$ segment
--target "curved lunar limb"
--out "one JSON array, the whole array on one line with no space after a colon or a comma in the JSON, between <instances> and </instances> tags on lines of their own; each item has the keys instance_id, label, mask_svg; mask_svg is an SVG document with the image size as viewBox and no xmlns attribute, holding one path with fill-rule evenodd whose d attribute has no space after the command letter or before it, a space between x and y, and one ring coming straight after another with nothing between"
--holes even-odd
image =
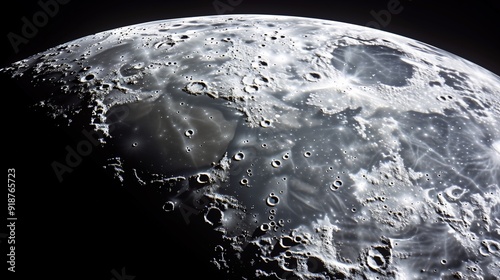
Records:
<instances>
[{"instance_id":1,"label":"curved lunar limb","mask_svg":"<svg viewBox=\"0 0 500 280\"><path fill-rule=\"evenodd\" d=\"M125 187L137 185L157 190L165 203L154 207L175 217L182 217L188 222L198 217L206 230L220 233L209 243L213 248L211 262L230 278L301 279L492 279L500 274L500 78L483 68L454 55L408 38L349 24L308 18L262 15L227 15L157 21L110 30L66 43L12 64L1 70L21 84L36 99L34 106L80 132L79 124L90 126L101 138L104 162Z\"/></svg>"}]
</instances>

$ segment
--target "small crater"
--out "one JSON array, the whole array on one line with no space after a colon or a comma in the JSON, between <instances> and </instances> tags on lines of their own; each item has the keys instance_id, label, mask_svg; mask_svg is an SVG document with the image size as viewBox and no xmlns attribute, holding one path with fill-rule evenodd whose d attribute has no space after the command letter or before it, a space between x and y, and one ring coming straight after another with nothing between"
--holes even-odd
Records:
<instances>
[{"instance_id":1,"label":"small crater","mask_svg":"<svg viewBox=\"0 0 500 280\"><path fill-rule=\"evenodd\" d=\"M260 230L264 232L266 232L270 229L270 225L268 223L264 223L260 226Z\"/></svg>"},{"instance_id":2,"label":"small crater","mask_svg":"<svg viewBox=\"0 0 500 280\"><path fill-rule=\"evenodd\" d=\"M260 126L264 128L270 127L272 123L271 120L265 119L260 122Z\"/></svg>"},{"instance_id":3,"label":"small crater","mask_svg":"<svg viewBox=\"0 0 500 280\"><path fill-rule=\"evenodd\" d=\"M282 164L280 160L273 160L271 163L271 165L275 168L279 168L281 165Z\"/></svg>"},{"instance_id":4,"label":"small crater","mask_svg":"<svg viewBox=\"0 0 500 280\"><path fill-rule=\"evenodd\" d=\"M164 207L162 207L165 212L170 212L174 210L175 208L175 206L174 202L170 201L168 201L162 206Z\"/></svg>"},{"instance_id":5,"label":"small crater","mask_svg":"<svg viewBox=\"0 0 500 280\"><path fill-rule=\"evenodd\" d=\"M92 81L95 77L96 76L92 73L90 73L86 75L79 78L79 82L84 83L86 83Z\"/></svg>"},{"instance_id":6,"label":"small crater","mask_svg":"<svg viewBox=\"0 0 500 280\"><path fill-rule=\"evenodd\" d=\"M283 236L282 238L281 236L279 243L282 248L289 248L297 244L293 239L292 237L288 236Z\"/></svg>"},{"instance_id":7,"label":"small crater","mask_svg":"<svg viewBox=\"0 0 500 280\"><path fill-rule=\"evenodd\" d=\"M204 216L204 221L211 225L217 225L221 224L224 216L224 214L220 209L215 207L210 207Z\"/></svg>"},{"instance_id":8,"label":"small crater","mask_svg":"<svg viewBox=\"0 0 500 280\"><path fill-rule=\"evenodd\" d=\"M255 84L260 85L266 84L270 81L269 80L267 77L263 76L260 76L256 78L255 77L254 82Z\"/></svg>"},{"instance_id":9,"label":"small crater","mask_svg":"<svg viewBox=\"0 0 500 280\"><path fill-rule=\"evenodd\" d=\"M235 160L236 161L240 161L244 159L245 155L243 152L239 152L237 153L233 156L234 161Z\"/></svg>"},{"instance_id":10,"label":"small crater","mask_svg":"<svg viewBox=\"0 0 500 280\"><path fill-rule=\"evenodd\" d=\"M196 82L191 82L186 85L183 90L188 93L195 95L198 95L206 92L208 88L208 86L205 82L201 81L194 81Z\"/></svg>"},{"instance_id":11,"label":"small crater","mask_svg":"<svg viewBox=\"0 0 500 280\"><path fill-rule=\"evenodd\" d=\"M193 129L189 129L185 131L184 135L189 138L190 138L194 135L194 131Z\"/></svg>"},{"instance_id":12,"label":"small crater","mask_svg":"<svg viewBox=\"0 0 500 280\"><path fill-rule=\"evenodd\" d=\"M271 193L266 200L266 204L271 207L272 207L276 206L279 202L279 197L273 193Z\"/></svg>"},{"instance_id":13,"label":"small crater","mask_svg":"<svg viewBox=\"0 0 500 280\"><path fill-rule=\"evenodd\" d=\"M321 79L321 75L319 73L315 72L312 72L305 74L304 77L306 80L311 82L315 82Z\"/></svg>"},{"instance_id":14,"label":"small crater","mask_svg":"<svg viewBox=\"0 0 500 280\"><path fill-rule=\"evenodd\" d=\"M208 184L210 181L210 175L206 173L200 173L202 174L198 174L196 178L197 183L202 184Z\"/></svg>"},{"instance_id":15,"label":"small crater","mask_svg":"<svg viewBox=\"0 0 500 280\"><path fill-rule=\"evenodd\" d=\"M249 184L249 180L246 178L242 178L240 181L240 185L244 186L248 186Z\"/></svg>"},{"instance_id":16,"label":"small crater","mask_svg":"<svg viewBox=\"0 0 500 280\"><path fill-rule=\"evenodd\" d=\"M448 200L451 201L456 201L460 199L467 191L455 185L454 185L445 189L445 191L444 191Z\"/></svg>"},{"instance_id":17,"label":"small crater","mask_svg":"<svg viewBox=\"0 0 500 280\"><path fill-rule=\"evenodd\" d=\"M245 86L244 89L245 92L250 93L254 93L258 91L259 90L258 86L254 85L248 85L250 86Z\"/></svg>"},{"instance_id":18,"label":"small crater","mask_svg":"<svg viewBox=\"0 0 500 280\"><path fill-rule=\"evenodd\" d=\"M388 247L382 246L377 246L368 250L366 258L367 264L368 266L371 270L379 272L387 268L388 265L390 260L391 255L391 251Z\"/></svg>"},{"instance_id":19,"label":"small crater","mask_svg":"<svg viewBox=\"0 0 500 280\"><path fill-rule=\"evenodd\" d=\"M335 191L339 189L343 184L344 183L340 180L335 180L332 184L331 182L330 189L334 191Z\"/></svg>"}]
</instances>

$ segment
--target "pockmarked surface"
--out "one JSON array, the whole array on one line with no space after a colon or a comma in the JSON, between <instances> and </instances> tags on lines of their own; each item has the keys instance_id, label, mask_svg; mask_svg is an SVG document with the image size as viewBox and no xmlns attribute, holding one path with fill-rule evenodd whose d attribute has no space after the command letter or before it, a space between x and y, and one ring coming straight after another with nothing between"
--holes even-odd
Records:
<instances>
[{"instance_id":1,"label":"pockmarked surface","mask_svg":"<svg viewBox=\"0 0 500 280\"><path fill-rule=\"evenodd\" d=\"M435 278L490 279L500 274L500 78L477 65L427 44L385 32L343 23L306 18L263 15L228 15L157 21L110 30L66 43L12 64L1 70L30 92L36 107L77 132L87 127L92 135L97 135L104 154L102 163L124 187L136 185L156 189L165 202L158 210L183 217L186 222L203 221L205 230L219 233L210 261L231 278L308 279L427 279ZM54 169L60 177L69 176L60 165Z\"/></svg>"}]
</instances>

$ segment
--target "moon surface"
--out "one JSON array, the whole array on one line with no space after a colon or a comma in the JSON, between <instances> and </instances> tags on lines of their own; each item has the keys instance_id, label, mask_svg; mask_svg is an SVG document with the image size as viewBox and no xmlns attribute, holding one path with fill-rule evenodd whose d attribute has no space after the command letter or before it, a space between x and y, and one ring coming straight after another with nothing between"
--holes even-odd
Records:
<instances>
[{"instance_id":1,"label":"moon surface","mask_svg":"<svg viewBox=\"0 0 500 280\"><path fill-rule=\"evenodd\" d=\"M164 203L156 208L189 223L200 223L203 230L218 233L216 240L210 240L213 256L208 260L231 279L490 279L500 276L500 78L481 67L447 52L418 41L369 28L331 21L297 17L262 15L226 15L175 19L144 23L103 32L66 43L12 64L0 71L16 80L33 98L33 106L78 133L84 128L98 136L103 156L102 164L125 188L138 185L157 190Z\"/></svg>"}]
</instances>

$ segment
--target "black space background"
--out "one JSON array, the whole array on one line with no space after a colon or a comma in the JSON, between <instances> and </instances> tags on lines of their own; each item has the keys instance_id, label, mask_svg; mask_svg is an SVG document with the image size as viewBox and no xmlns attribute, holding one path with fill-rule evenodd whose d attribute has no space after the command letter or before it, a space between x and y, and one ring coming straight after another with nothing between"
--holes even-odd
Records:
<instances>
[{"instance_id":1,"label":"black space background","mask_svg":"<svg viewBox=\"0 0 500 280\"><path fill-rule=\"evenodd\" d=\"M127 275L133 275L137 279L176 279L180 272L186 280L206 278L216 272L206 260L205 248L209 248L206 233L174 222L166 222L167 218L158 208L159 202L153 196L140 194L135 190L127 190L106 181L101 167L91 155L59 184L50 166L53 160L64 161L65 146L75 147L80 138L69 135L42 115L31 111L26 105L29 98L24 92L6 79L2 79L4 126L3 132L5 168L16 168L16 264L17 276L30 274L51 279L120 279L113 276L112 269L121 274L123 266ZM215 15L213 0L201 1L180 0L176 1L119 1L73 0L61 6L59 11L26 45L20 45L20 51L15 54L7 38L7 32L21 33L21 17L31 18L40 8L35 0L4 3L1 12L0 38L1 50L0 67L67 41L114 28L148 21L191 16ZM500 10L498 2L493 0L463 1L439 1L400 0L403 10L399 15L393 15L389 25L384 30L422 41L463 57L499 75L500 26L499 22ZM259 1L243 0L231 13L278 14L320 18L364 25L373 20L370 10L386 9L389 0L379 1L360 0L344 1ZM7 239L0 236L1 275L6 271ZM14 279L12 272L8 274L0 279ZM6 214L6 199L0 203ZM0 234L8 230L1 225Z\"/></svg>"}]
</instances>

